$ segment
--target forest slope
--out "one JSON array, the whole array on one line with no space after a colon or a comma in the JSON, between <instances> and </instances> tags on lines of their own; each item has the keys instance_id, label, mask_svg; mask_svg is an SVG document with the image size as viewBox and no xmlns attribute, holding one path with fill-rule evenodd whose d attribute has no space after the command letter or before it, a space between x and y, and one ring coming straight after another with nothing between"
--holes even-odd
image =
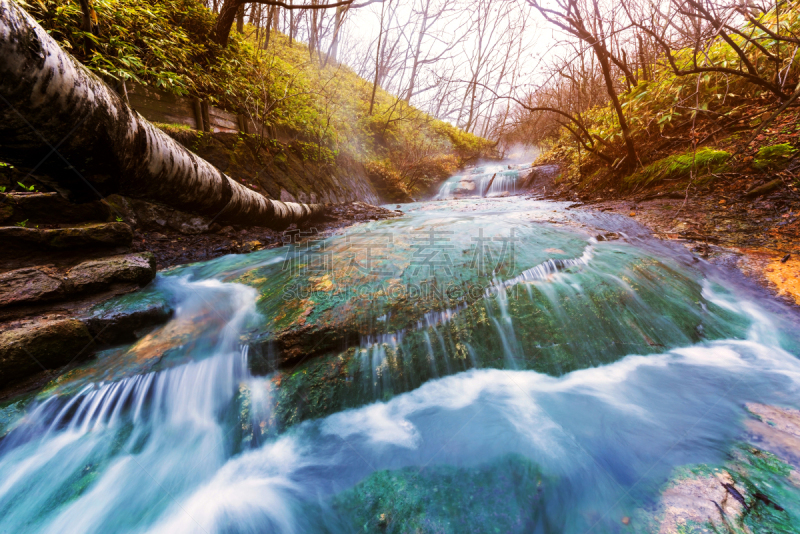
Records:
<instances>
[{"instance_id":1,"label":"forest slope","mask_svg":"<svg viewBox=\"0 0 800 534\"><path fill-rule=\"evenodd\" d=\"M397 200L409 197L450 174L456 167L492 151L489 142L433 118L378 88L373 109L369 114L372 85L340 63L310 54L308 47L273 30L266 50L255 28L245 25L243 34L234 32L227 47L222 48L211 39L216 16L198 0L98 0L93 3L98 23L96 32L82 32L80 4L67 0L19 1L69 53L112 85L135 81L178 95L197 96L230 111L244 113L270 126L297 133L292 150L306 160L319 165L335 165L340 154L364 164L377 189L388 199ZM250 142L273 156L289 148L277 146L274 140L256 135Z\"/></svg>"}]
</instances>

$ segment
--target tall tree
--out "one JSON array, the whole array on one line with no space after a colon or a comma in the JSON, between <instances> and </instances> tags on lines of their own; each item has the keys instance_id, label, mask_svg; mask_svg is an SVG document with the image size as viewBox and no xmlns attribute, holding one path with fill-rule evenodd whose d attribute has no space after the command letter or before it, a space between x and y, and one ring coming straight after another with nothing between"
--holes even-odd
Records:
<instances>
[{"instance_id":1,"label":"tall tree","mask_svg":"<svg viewBox=\"0 0 800 534\"><path fill-rule=\"evenodd\" d=\"M384 29L384 19L386 3L382 3L381 10L381 14L377 42L376 53L375 70L368 114L371 116L373 112L376 93L379 79L380 69L380 64L381 46ZM391 0L388 0L390 4Z\"/></svg>"}]
</instances>

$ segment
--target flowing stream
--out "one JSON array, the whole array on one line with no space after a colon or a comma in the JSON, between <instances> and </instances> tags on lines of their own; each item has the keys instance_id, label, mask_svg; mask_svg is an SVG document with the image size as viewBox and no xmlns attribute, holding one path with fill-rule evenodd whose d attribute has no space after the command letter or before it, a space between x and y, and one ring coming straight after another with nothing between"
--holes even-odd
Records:
<instances>
[{"instance_id":1,"label":"flowing stream","mask_svg":"<svg viewBox=\"0 0 800 534\"><path fill-rule=\"evenodd\" d=\"M433 201L404 205L401 218L360 224L336 235L245 255L234 255L161 273L151 287L105 306L135 307L159 300L176 310L170 322L54 381L44 391L3 408L14 416L0 443L0 532L160 533L353 532L622 532L621 516L634 518L628 529L645 533L657 529L646 519L675 470L687 465L722 464L742 435L747 401L800 408L799 314L770 300L731 270L709 265L677 245L664 244L624 216L567 210L564 204L508 197ZM793 519L800 518L796 500L782 503ZM460 179L443 186L442 199Z\"/></svg>"}]
</instances>

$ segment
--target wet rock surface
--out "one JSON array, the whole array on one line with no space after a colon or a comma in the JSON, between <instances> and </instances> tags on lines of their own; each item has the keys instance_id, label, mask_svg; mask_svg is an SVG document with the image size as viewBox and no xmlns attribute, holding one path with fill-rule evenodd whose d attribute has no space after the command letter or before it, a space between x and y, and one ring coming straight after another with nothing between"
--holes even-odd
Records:
<instances>
[{"instance_id":1,"label":"wet rock surface","mask_svg":"<svg viewBox=\"0 0 800 534\"><path fill-rule=\"evenodd\" d=\"M349 203L327 207L324 213L315 220L305 222L299 225L293 224L282 232L261 227L238 227L209 224L209 232L201 233L177 231L167 225L157 228L150 226L137 228L132 247L133 251L145 251L152 252L156 259L158 269L164 269L172 266L208 260L228 254L246 253L267 248L277 247L290 242L306 239L323 237L343 228L359 222L400 217L401 213L396 211L356 201Z\"/></svg>"},{"instance_id":2,"label":"wet rock surface","mask_svg":"<svg viewBox=\"0 0 800 534\"><path fill-rule=\"evenodd\" d=\"M98 344L110 346L116 344L135 341L148 328L165 323L172 317L174 311L167 302L152 302L140 307L130 308L118 306L110 309L101 309L93 311L88 315L80 318Z\"/></svg>"},{"instance_id":3,"label":"wet rock surface","mask_svg":"<svg viewBox=\"0 0 800 534\"><path fill-rule=\"evenodd\" d=\"M103 290L112 284L119 283L135 284L142 286L154 279L156 271L155 258L151 253L135 253L115 256L83 262L73 267L66 272L66 283L71 286L71 291L78 292Z\"/></svg>"},{"instance_id":4,"label":"wet rock surface","mask_svg":"<svg viewBox=\"0 0 800 534\"><path fill-rule=\"evenodd\" d=\"M0 333L0 387L4 387L43 371L53 370L90 355L93 340L86 326L75 318L36 321Z\"/></svg>"},{"instance_id":5,"label":"wet rock surface","mask_svg":"<svg viewBox=\"0 0 800 534\"><path fill-rule=\"evenodd\" d=\"M800 411L781 407L748 402L745 407L749 416L744 421L745 430L744 439L729 454L731 460L720 466L698 465L679 470L662 493L653 528L661 534L729 532L795 532L798 518L795 514L800 501ZM647 517L639 517L641 523L648 523Z\"/></svg>"},{"instance_id":6,"label":"wet rock surface","mask_svg":"<svg viewBox=\"0 0 800 534\"><path fill-rule=\"evenodd\" d=\"M737 489L733 478L728 471L721 469L707 476L683 479L666 489L662 495L663 518L658 533L663 534L671 534L694 528L702 529L709 524L714 530L708 529L707 532L726 531L732 528L731 523L740 522L745 505L735 498L744 488Z\"/></svg>"},{"instance_id":7,"label":"wet rock surface","mask_svg":"<svg viewBox=\"0 0 800 534\"><path fill-rule=\"evenodd\" d=\"M756 417L747 420L746 425L749 440L764 449L776 455L796 469L800 469L800 411L792 409L754 403L747 403L747 410ZM794 470L795 479L799 482L798 487L800 487L800 475Z\"/></svg>"}]
</instances>

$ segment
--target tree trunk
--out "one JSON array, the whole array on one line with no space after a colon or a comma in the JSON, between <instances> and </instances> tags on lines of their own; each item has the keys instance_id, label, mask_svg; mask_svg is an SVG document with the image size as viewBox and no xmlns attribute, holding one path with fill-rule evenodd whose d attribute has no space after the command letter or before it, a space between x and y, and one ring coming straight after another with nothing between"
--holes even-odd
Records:
<instances>
[{"instance_id":1,"label":"tree trunk","mask_svg":"<svg viewBox=\"0 0 800 534\"><path fill-rule=\"evenodd\" d=\"M114 193L163 203L173 208L202 214L218 221L280 228L319 213L323 206L280 202L269 199L237 183L207 162L189 151L145 120L99 79L69 55L23 10L12 0L0 0L0 140L0 160L24 167L35 167L37 174L48 176L58 188L69 192L75 201L83 202Z\"/></svg>"},{"instance_id":2,"label":"tree trunk","mask_svg":"<svg viewBox=\"0 0 800 534\"><path fill-rule=\"evenodd\" d=\"M623 135L624 142L625 142L628 160L626 167L632 168L635 167L638 161L638 157L628 124L617 95L606 50L596 43L593 48L600 64L602 73L606 84L607 92L617 115Z\"/></svg>"},{"instance_id":3,"label":"tree trunk","mask_svg":"<svg viewBox=\"0 0 800 534\"><path fill-rule=\"evenodd\" d=\"M244 33L244 18L245 14L244 3L241 3L237 10L236 16L236 20L237 26L236 24L237 33L241 34Z\"/></svg>"},{"instance_id":4,"label":"tree trunk","mask_svg":"<svg viewBox=\"0 0 800 534\"><path fill-rule=\"evenodd\" d=\"M212 34L213 41L222 47L227 47L230 32L234 21L236 20L239 7L242 3L242 0L223 0Z\"/></svg>"},{"instance_id":5,"label":"tree trunk","mask_svg":"<svg viewBox=\"0 0 800 534\"><path fill-rule=\"evenodd\" d=\"M383 33L383 28L385 4L382 2L381 14L377 44L375 72L369 107L368 115L371 116L373 112L377 87L379 79L380 54L381 50L381 41Z\"/></svg>"},{"instance_id":6,"label":"tree trunk","mask_svg":"<svg viewBox=\"0 0 800 534\"><path fill-rule=\"evenodd\" d=\"M294 10L289 10L289 44L292 45L294 38ZM293 0L289 0L289 5L293 5Z\"/></svg>"},{"instance_id":7,"label":"tree trunk","mask_svg":"<svg viewBox=\"0 0 800 534\"><path fill-rule=\"evenodd\" d=\"M339 6L341 7L336 9L334 21L334 29L331 43L323 64L323 68L327 65L328 61L332 59L335 64L338 60L339 34L345 13L348 8Z\"/></svg>"},{"instance_id":8,"label":"tree trunk","mask_svg":"<svg viewBox=\"0 0 800 534\"><path fill-rule=\"evenodd\" d=\"M267 50L268 48L272 30L271 19L273 9L278 9L271 6L268 8L267 15L267 24L265 30L265 37L262 45L262 49Z\"/></svg>"}]
</instances>

